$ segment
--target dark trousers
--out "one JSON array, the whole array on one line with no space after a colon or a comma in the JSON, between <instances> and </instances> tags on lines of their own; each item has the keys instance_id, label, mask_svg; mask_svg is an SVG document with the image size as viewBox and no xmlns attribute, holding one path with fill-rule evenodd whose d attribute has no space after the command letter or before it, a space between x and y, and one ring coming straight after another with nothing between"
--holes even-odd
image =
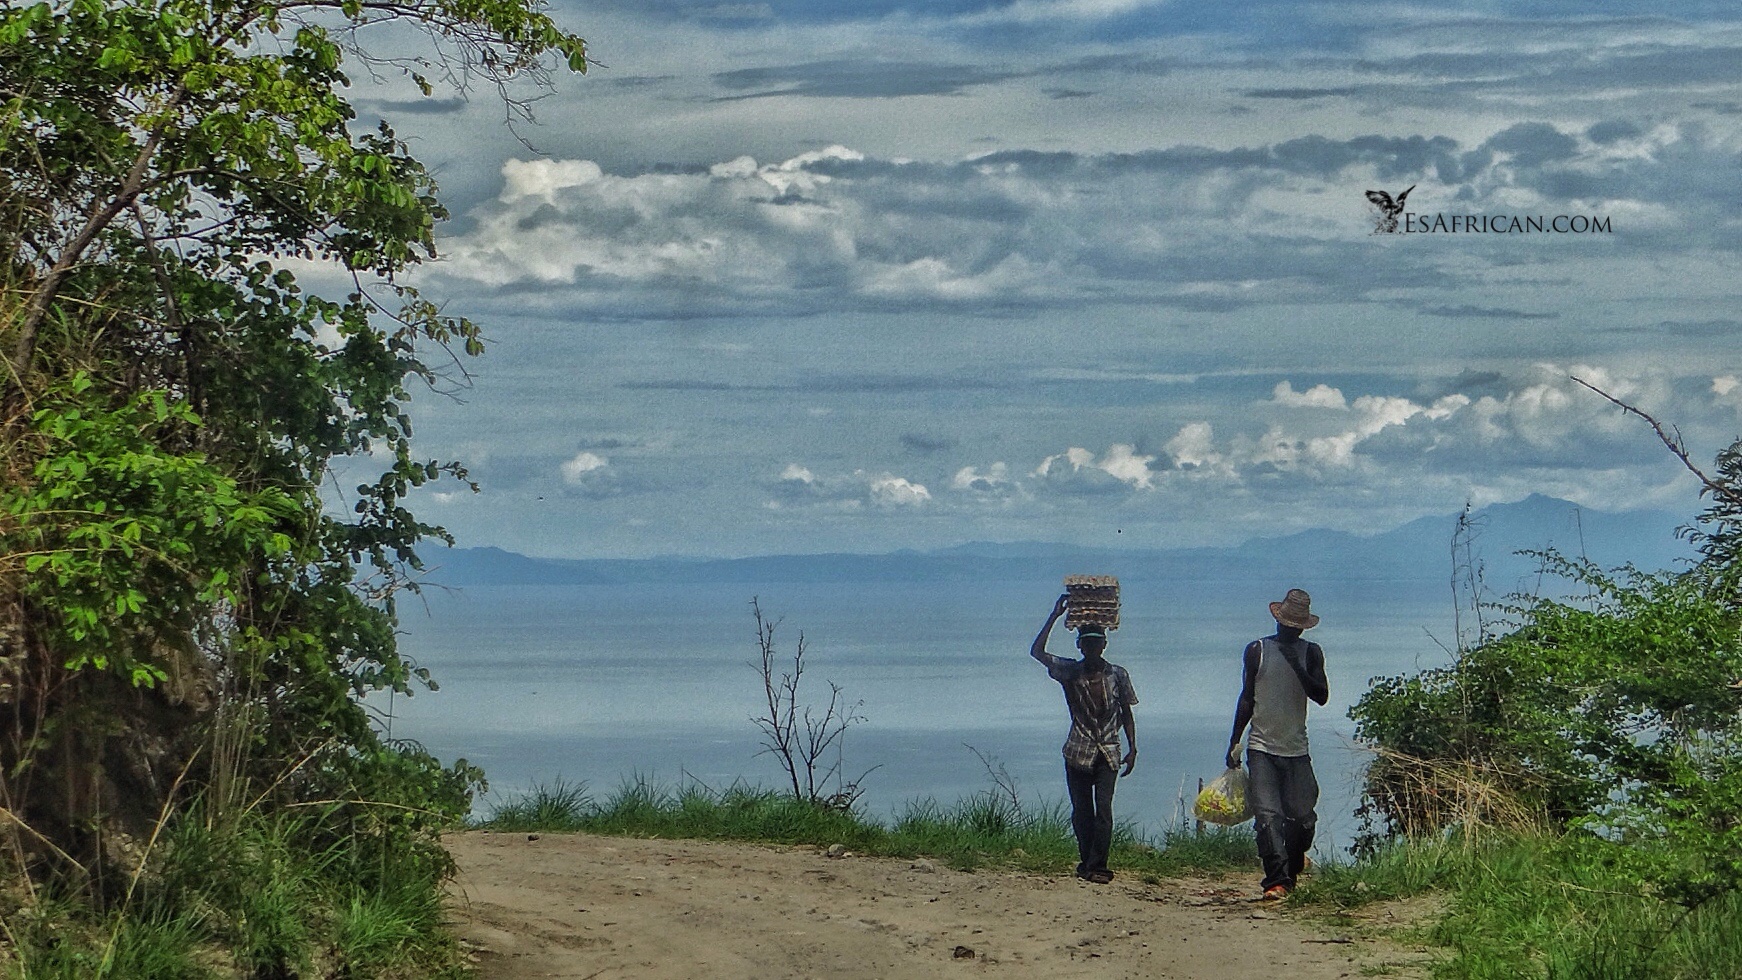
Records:
<instances>
[{"instance_id":1,"label":"dark trousers","mask_svg":"<svg viewBox=\"0 0 1742 980\"><path fill-rule=\"evenodd\" d=\"M1309 756L1283 757L1249 749L1247 756L1250 781L1248 790L1254 811L1257 846L1264 870L1263 887L1267 889L1278 884L1293 889L1313 840L1316 824L1316 805L1319 789Z\"/></svg>"},{"instance_id":2,"label":"dark trousers","mask_svg":"<svg viewBox=\"0 0 1742 980\"><path fill-rule=\"evenodd\" d=\"M1111 845L1113 825L1112 803L1117 773L1103 755L1097 755L1093 769L1080 769L1067 764L1065 768L1067 786L1072 808L1072 827L1078 843L1080 860L1077 870L1078 876L1086 876L1096 871L1108 870L1107 863Z\"/></svg>"}]
</instances>

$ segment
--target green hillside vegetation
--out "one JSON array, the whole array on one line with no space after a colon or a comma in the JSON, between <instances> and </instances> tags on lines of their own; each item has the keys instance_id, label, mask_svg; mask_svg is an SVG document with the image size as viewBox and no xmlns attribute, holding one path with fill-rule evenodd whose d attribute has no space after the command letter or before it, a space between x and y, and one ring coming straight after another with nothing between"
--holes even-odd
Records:
<instances>
[{"instance_id":1,"label":"green hillside vegetation","mask_svg":"<svg viewBox=\"0 0 1742 980\"><path fill-rule=\"evenodd\" d=\"M551 70L584 69L583 41L559 28L534 0L273 0L53 0L0 10L0 316L0 872L0 975L37 977L442 976L456 959L437 925L448 861L435 832L467 812L482 773L383 738L359 701L370 690L410 693L430 677L394 647L396 599L416 583L418 542L445 535L407 510L407 493L430 480L466 480L459 465L411 456L411 394L447 385L483 347L479 328L408 287L403 274L434 254L434 225L445 216L429 175L387 125L354 132L346 72L364 71L433 91L433 83L491 86L516 110ZM334 297L305 293L293 269L322 266L353 284ZM332 487L336 462L381 469L354 486ZM368 48L392 29L393 56Z\"/></svg>"},{"instance_id":2,"label":"green hillside vegetation","mask_svg":"<svg viewBox=\"0 0 1742 980\"><path fill-rule=\"evenodd\" d=\"M1339 909L1432 889L1448 895L1448 913L1427 935L1445 951L1438 975L1465 978L1734 978L1742 976L1742 934L1732 927L1742 912L1742 572L1742 442L1719 455L1716 475L1705 479L1712 503L1691 532L1703 559L1683 572L1606 571L1550 553L1541 556L1547 566L1586 594L1582 600L1515 599L1495 611L1509 629L1488 628L1447 667L1378 680L1351 711L1359 736L1378 752L1365 778L1363 814L1368 827L1357 862L1323 870L1299 897Z\"/></svg>"}]
</instances>

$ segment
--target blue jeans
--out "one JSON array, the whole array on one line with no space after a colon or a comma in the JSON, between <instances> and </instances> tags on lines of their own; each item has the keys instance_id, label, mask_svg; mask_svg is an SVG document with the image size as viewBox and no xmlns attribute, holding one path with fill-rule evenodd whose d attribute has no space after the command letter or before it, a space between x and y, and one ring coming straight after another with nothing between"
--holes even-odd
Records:
<instances>
[{"instance_id":1,"label":"blue jeans","mask_svg":"<svg viewBox=\"0 0 1742 980\"><path fill-rule=\"evenodd\" d=\"M1316 824L1316 805L1319 789L1309 756L1283 757L1249 748L1247 758L1250 781L1248 790L1254 811L1257 846L1264 868L1263 888L1281 885L1293 889L1313 840Z\"/></svg>"}]
</instances>

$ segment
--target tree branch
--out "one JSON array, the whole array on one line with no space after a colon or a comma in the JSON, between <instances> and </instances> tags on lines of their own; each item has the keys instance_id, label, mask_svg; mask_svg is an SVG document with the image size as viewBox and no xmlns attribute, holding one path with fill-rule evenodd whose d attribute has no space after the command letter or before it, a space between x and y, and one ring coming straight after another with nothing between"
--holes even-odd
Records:
<instances>
[{"instance_id":1,"label":"tree branch","mask_svg":"<svg viewBox=\"0 0 1742 980\"><path fill-rule=\"evenodd\" d=\"M1717 481L1706 475L1692 460L1683 442L1678 428L1670 425L1670 432L1653 416L1623 401L1581 378L1571 376L1572 380L1622 409L1624 413L1637 416L1649 424L1658 438L1703 485L1702 495L1709 493L1742 506L1742 491Z\"/></svg>"},{"instance_id":2,"label":"tree branch","mask_svg":"<svg viewBox=\"0 0 1742 980\"><path fill-rule=\"evenodd\" d=\"M34 351L37 333L64 280L98 236L125 210L135 202L144 188L146 174L170 123L166 118L148 135L115 196L91 214L84 225L63 250L41 283L32 293L11 358L12 373L21 383L28 374ZM175 111L186 94L185 84L177 84L163 110L166 115Z\"/></svg>"}]
</instances>

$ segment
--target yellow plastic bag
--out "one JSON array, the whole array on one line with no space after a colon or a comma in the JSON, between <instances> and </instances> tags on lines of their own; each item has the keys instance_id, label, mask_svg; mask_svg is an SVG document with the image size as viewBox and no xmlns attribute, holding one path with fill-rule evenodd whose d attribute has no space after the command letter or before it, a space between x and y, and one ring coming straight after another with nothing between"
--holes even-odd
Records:
<instances>
[{"instance_id":1,"label":"yellow plastic bag","mask_svg":"<svg viewBox=\"0 0 1742 980\"><path fill-rule=\"evenodd\" d=\"M1208 784L1198 795L1193 807L1193 812L1196 819L1221 825L1237 825L1254 816L1248 796L1248 776L1243 768L1230 768Z\"/></svg>"}]
</instances>

